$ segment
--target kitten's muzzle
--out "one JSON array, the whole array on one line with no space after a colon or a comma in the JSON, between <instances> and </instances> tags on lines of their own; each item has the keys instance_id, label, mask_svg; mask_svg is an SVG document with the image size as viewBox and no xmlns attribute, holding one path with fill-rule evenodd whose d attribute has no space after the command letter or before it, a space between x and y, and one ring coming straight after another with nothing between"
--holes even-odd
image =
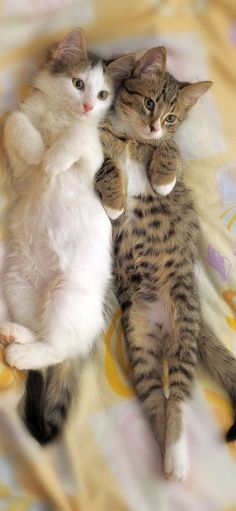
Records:
<instances>
[{"instance_id":1,"label":"kitten's muzzle","mask_svg":"<svg viewBox=\"0 0 236 511\"><path fill-rule=\"evenodd\" d=\"M83 108L84 112L88 112L92 110L93 110L94 106L89 103L83 103Z\"/></svg>"}]
</instances>

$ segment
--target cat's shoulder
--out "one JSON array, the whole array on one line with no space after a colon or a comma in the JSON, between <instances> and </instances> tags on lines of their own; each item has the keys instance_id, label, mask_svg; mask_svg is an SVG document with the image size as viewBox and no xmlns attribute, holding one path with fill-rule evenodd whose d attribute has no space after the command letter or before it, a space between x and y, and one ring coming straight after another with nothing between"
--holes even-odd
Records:
<instances>
[{"instance_id":1,"label":"cat's shoulder","mask_svg":"<svg viewBox=\"0 0 236 511\"><path fill-rule=\"evenodd\" d=\"M44 118L47 113L48 115L48 109L45 104L43 100L42 95L38 90L32 89L30 93L23 102L22 101L19 108L34 124L40 121L40 119Z\"/></svg>"}]
</instances>

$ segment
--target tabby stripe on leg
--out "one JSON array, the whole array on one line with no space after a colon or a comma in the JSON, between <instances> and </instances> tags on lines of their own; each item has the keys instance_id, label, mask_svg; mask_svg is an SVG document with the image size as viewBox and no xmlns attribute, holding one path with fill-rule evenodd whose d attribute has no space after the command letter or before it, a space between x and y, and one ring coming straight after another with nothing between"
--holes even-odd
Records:
<instances>
[{"instance_id":1,"label":"tabby stripe on leg","mask_svg":"<svg viewBox=\"0 0 236 511\"><path fill-rule=\"evenodd\" d=\"M138 390L138 396L141 401L146 401L154 391L162 389L162 384L153 384L153 385L149 387L146 391L140 394Z\"/></svg>"}]
</instances>

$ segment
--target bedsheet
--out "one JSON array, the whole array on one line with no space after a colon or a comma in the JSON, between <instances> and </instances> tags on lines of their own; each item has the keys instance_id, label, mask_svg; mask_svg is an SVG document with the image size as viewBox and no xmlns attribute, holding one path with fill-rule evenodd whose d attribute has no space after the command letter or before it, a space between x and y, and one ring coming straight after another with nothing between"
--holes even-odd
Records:
<instances>
[{"instance_id":1,"label":"bedsheet","mask_svg":"<svg viewBox=\"0 0 236 511\"><path fill-rule=\"evenodd\" d=\"M13 196L5 165L2 142L2 125L7 112L16 107L19 98L25 95L42 49L74 26L81 26L85 29L90 47L105 56L124 50L134 50L162 44L168 48L168 66L177 78L186 80L213 79L214 86L194 109L178 137L186 168L186 181L192 189L199 214L203 235L196 271L204 315L207 322L224 343L236 354L236 104L235 100L236 80L236 5L234 0L122 0L118 1L100 0L0 0L0 7L0 239L0 267L2 268L7 227L7 212ZM200 370L193 398L188 409L188 435L191 464L191 475L185 484L176 484L165 481L161 472L159 452L136 398L130 380L130 370L122 339L121 313L114 297L112 318L105 334L99 341L96 351L84 368L81 377L80 398L74 409L62 439L51 446L43 449L27 434L18 416L17 406L24 387L25 374L7 367L0 349L0 508L9 511L69 511L73 510L90 511L236 511L236 447L224 445L220 436L231 424L233 416L228 396ZM0 292L0 320L7 318L6 306Z\"/></svg>"}]
</instances>

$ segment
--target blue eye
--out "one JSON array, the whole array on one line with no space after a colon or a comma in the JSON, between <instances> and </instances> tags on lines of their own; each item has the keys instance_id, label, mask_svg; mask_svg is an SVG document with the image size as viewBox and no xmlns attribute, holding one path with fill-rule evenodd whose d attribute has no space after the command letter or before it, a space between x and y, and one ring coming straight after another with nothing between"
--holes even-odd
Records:
<instances>
[{"instance_id":1,"label":"blue eye","mask_svg":"<svg viewBox=\"0 0 236 511\"><path fill-rule=\"evenodd\" d=\"M144 100L144 103L147 110L152 111L154 110L154 101L150 98L146 97Z\"/></svg>"},{"instance_id":2,"label":"blue eye","mask_svg":"<svg viewBox=\"0 0 236 511\"><path fill-rule=\"evenodd\" d=\"M84 82L80 79L74 78L73 77L72 82L74 86L77 90L83 90L84 88Z\"/></svg>"}]
</instances>

